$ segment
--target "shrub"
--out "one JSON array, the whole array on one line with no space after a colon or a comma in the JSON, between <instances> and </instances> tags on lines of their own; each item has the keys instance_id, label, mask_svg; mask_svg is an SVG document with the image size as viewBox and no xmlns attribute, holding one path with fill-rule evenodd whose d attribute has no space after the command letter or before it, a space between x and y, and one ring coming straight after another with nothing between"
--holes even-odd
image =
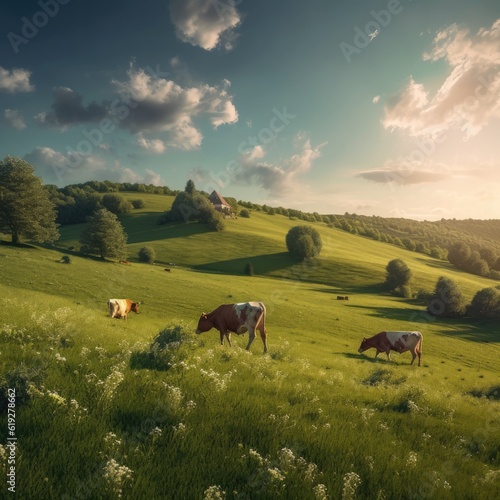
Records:
<instances>
[{"instance_id":1,"label":"shrub","mask_svg":"<svg viewBox=\"0 0 500 500\"><path fill-rule=\"evenodd\" d=\"M245 209L241 209L239 214L241 217L248 218L250 217L250 213L249 210L244 208Z\"/></svg>"},{"instance_id":2,"label":"shrub","mask_svg":"<svg viewBox=\"0 0 500 500\"><path fill-rule=\"evenodd\" d=\"M484 288L476 293L467 309L467 314L473 317L479 318L496 319L500 319L500 290L497 288Z\"/></svg>"},{"instance_id":3,"label":"shrub","mask_svg":"<svg viewBox=\"0 0 500 500\"><path fill-rule=\"evenodd\" d=\"M437 282L434 292L427 306L427 311L434 316L455 318L454 317L461 317L465 311L465 302L458 286L455 282L448 278L440 277Z\"/></svg>"},{"instance_id":4,"label":"shrub","mask_svg":"<svg viewBox=\"0 0 500 500\"><path fill-rule=\"evenodd\" d=\"M295 226L289 230L286 236L286 245L289 252L296 258L300 260L304 260L310 258L315 257L319 255L322 247L322 241L319 232L311 226L302 225L304 226Z\"/></svg>"},{"instance_id":5,"label":"shrub","mask_svg":"<svg viewBox=\"0 0 500 500\"><path fill-rule=\"evenodd\" d=\"M411 291L407 290L412 278L412 273L405 262L400 259L392 259L387 265L386 267L387 275L385 283L390 291L398 289L402 295L411 294Z\"/></svg>"},{"instance_id":6,"label":"shrub","mask_svg":"<svg viewBox=\"0 0 500 500\"><path fill-rule=\"evenodd\" d=\"M173 327L168 327L158 333L158 334L153 340L148 351L136 351L131 354L130 361L130 365L131 369L152 369L164 371L170 369L174 363L184 360L187 356L189 348L193 343L189 335L182 326L178 325Z\"/></svg>"},{"instance_id":7,"label":"shrub","mask_svg":"<svg viewBox=\"0 0 500 500\"><path fill-rule=\"evenodd\" d=\"M132 200L131 203L134 209L140 209L145 207L145 203L142 199L138 199L136 200Z\"/></svg>"},{"instance_id":8,"label":"shrub","mask_svg":"<svg viewBox=\"0 0 500 500\"><path fill-rule=\"evenodd\" d=\"M0 377L0 414L6 412L9 398L9 389L15 389L15 403L17 408L27 403L30 399L29 388L32 383L37 384L41 382L43 375L41 370L21 364L21 365L6 373Z\"/></svg>"},{"instance_id":9,"label":"shrub","mask_svg":"<svg viewBox=\"0 0 500 500\"><path fill-rule=\"evenodd\" d=\"M148 246L144 246L146 247L143 247L139 250L138 255L139 261L151 264L154 262L155 258L155 253L154 249Z\"/></svg>"},{"instance_id":10,"label":"shrub","mask_svg":"<svg viewBox=\"0 0 500 500\"><path fill-rule=\"evenodd\" d=\"M250 276L254 276L254 271L253 266L251 262L248 262L245 267L245 274Z\"/></svg>"},{"instance_id":11,"label":"shrub","mask_svg":"<svg viewBox=\"0 0 500 500\"><path fill-rule=\"evenodd\" d=\"M111 212L117 215L127 213L132 209L133 205L127 200L121 196L117 194L113 194L105 194L101 200L102 206Z\"/></svg>"}]
</instances>

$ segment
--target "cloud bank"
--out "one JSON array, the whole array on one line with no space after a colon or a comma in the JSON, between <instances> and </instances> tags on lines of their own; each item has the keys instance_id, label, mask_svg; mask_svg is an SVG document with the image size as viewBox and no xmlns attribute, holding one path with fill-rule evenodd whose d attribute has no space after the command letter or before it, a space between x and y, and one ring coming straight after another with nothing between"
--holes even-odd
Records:
<instances>
[{"instance_id":1,"label":"cloud bank","mask_svg":"<svg viewBox=\"0 0 500 500\"><path fill-rule=\"evenodd\" d=\"M4 109L4 116L5 122L14 128L18 130L22 130L26 128L26 125L24 117L20 111L16 109Z\"/></svg>"},{"instance_id":2,"label":"cloud bank","mask_svg":"<svg viewBox=\"0 0 500 500\"><path fill-rule=\"evenodd\" d=\"M437 33L431 50L423 55L424 60L433 62L443 60L449 65L449 73L434 95L421 84L410 78L407 86L389 100L385 106L385 115L381 123L386 129L399 130L413 136L440 134L454 128L461 129L466 139L478 134L492 119L500 117L500 18L489 28L482 28L476 35L471 35L468 29L455 24Z\"/></svg>"}]
</instances>

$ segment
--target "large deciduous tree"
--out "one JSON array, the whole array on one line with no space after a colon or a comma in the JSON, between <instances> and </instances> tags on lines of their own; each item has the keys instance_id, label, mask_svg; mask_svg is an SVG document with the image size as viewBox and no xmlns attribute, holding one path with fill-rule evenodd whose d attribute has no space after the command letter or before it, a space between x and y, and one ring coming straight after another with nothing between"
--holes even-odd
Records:
<instances>
[{"instance_id":1,"label":"large deciduous tree","mask_svg":"<svg viewBox=\"0 0 500 500\"><path fill-rule=\"evenodd\" d=\"M0 231L11 236L12 244L19 244L21 236L35 242L53 242L60 237L57 229L55 204L50 201L49 192L44 187L40 178L35 175L35 169L27 162L19 158L7 156L0 163Z\"/></svg>"},{"instance_id":2,"label":"large deciduous tree","mask_svg":"<svg viewBox=\"0 0 500 500\"><path fill-rule=\"evenodd\" d=\"M106 209L102 209L97 211L87 219L87 225L81 235L80 242L82 245L82 252L93 254L98 254L102 259L109 258L124 258L127 252L126 247L127 236L123 228L116 215Z\"/></svg>"},{"instance_id":3,"label":"large deciduous tree","mask_svg":"<svg viewBox=\"0 0 500 500\"><path fill-rule=\"evenodd\" d=\"M318 256L320 254L322 246L322 242L320 234L314 227L306 225L299 226L295 226L289 230L286 236L286 245L290 254L297 259L302 261L306 259Z\"/></svg>"},{"instance_id":4,"label":"large deciduous tree","mask_svg":"<svg viewBox=\"0 0 500 500\"><path fill-rule=\"evenodd\" d=\"M412 277L412 272L407 265L402 259L393 259L387 264L386 269L387 273L386 282L387 287L391 290L399 289L406 296L405 287L409 287Z\"/></svg>"},{"instance_id":5,"label":"large deciduous tree","mask_svg":"<svg viewBox=\"0 0 500 500\"><path fill-rule=\"evenodd\" d=\"M431 297L428 304L427 311L435 316L455 318L463 315L466 309L465 302L460 289L457 283L450 279L445 277L440 277L437 282L434 292Z\"/></svg>"}]
</instances>

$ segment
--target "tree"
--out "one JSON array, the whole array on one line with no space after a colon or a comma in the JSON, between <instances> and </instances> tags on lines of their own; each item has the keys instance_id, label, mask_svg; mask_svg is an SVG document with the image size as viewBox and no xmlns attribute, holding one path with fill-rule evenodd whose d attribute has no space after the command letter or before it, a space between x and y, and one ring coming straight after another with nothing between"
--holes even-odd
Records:
<instances>
[{"instance_id":1,"label":"tree","mask_svg":"<svg viewBox=\"0 0 500 500\"><path fill-rule=\"evenodd\" d=\"M50 200L49 191L44 187L40 178L36 176L34 168L23 159L7 156L0 163L0 231L11 235L12 244L18 244L22 235L34 242L52 242L58 239L59 235L56 222L56 212L54 203Z\"/></svg>"},{"instance_id":2,"label":"tree","mask_svg":"<svg viewBox=\"0 0 500 500\"><path fill-rule=\"evenodd\" d=\"M99 254L102 259L108 258L124 258L126 255L126 244L127 236L116 215L106 209L102 209L87 218L87 225L81 235L80 242L82 245L82 252L94 254Z\"/></svg>"},{"instance_id":3,"label":"tree","mask_svg":"<svg viewBox=\"0 0 500 500\"><path fill-rule=\"evenodd\" d=\"M303 260L317 256L320 254L322 246L322 241L319 232L311 226L303 225L301 226L295 226L289 230L286 236L286 245L290 254L299 260Z\"/></svg>"},{"instance_id":4,"label":"tree","mask_svg":"<svg viewBox=\"0 0 500 500\"><path fill-rule=\"evenodd\" d=\"M492 288L484 288L476 293L467 309L467 314L473 317L479 318L496 319L496 320L500 319L500 290L497 288L490 287Z\"/></svg>"},{"instance_id":5,"label":"tree","mask_svg":"<svg viewBox=\"0 0 500 500\"><path fill-rule=\"evenodd\" d=\"M249 276L254 276L254 271L253 266L251 262L248 262L245 267L245 274Z\"/></svg>"},{"instance_id":6,"label":"tree","mask_svg":"<svg viewBox=\"0 0 500 500\"><path fill-rule=\"evenodd\" d=\"M471 251L469 246L462 242L458 242L454 244L449 249L448 254L448 258L449 262L457 267L462 268L466 265L466 262L470 259L471 255Z\"/></svg>"},{"instance_id":7,"label":"tree","mask_svg":"<svg viewBox=\"0 0 500 500\"><path fill-rule=\"evenodd\" d=\"M140 249L138 253L138 257L141 262L145 262L151 264L154 262L155 258L155 252L153 248L151 247L145 246Z\"/></svg>"},{"instance_id":8,"label":"tree","mask_svg":"<svg viewBox=\"0 0 500 500\"><path fill-rule=\"evenodd\" d=\"M387 264L386 269L387 273L386 282L385 282L390 291L398 289L405 296L409 294L408 288L412 278L412 272L404 261L400 259L393 259Z\"/></svg>"},{"instance_id":9,"label":"tree","mask_svg":"<svg viewBox=\"0 0 500 500\"><path fill-rule=\"evenodd\" d=\"M250 218L250 213L248 209L244 208L242 210L241 208L239 215L244 218Z\"/></svg>"},{"instance_id":10,"label":"tree","mask_svg":"<svg viewBox=\"0 0 500 500\"><path fill-rule=\"evenodd\" d=\"M435 289L430 299L427 307L427 311L434 316L454 318L462 316L465 311L465 302L458 286L455 282L448 278L444 277L440 277L437 282Z\"/></svg>"},{"instance_id":11,"label":"tree","mask_svg":"<svg viewBox=\"0 0 500 500\"><path fill-rule=\"evenodd\" d=\"M117 194L105 194L102 198L102 206L111 212L117 215L130 212L134 206L130 202L121 196Z\"/></svg>"},{"instance_id":12,"label":"tree","mask_svg":"<svg viewBox=\"0 0 500 500\"><path fill-rule=\"evenodd\" d=\"M194 180L193 182L190 178L187 182L184 190L187 194L192 195L195 193L195 187Z\"/></svg>"}]
</instances>

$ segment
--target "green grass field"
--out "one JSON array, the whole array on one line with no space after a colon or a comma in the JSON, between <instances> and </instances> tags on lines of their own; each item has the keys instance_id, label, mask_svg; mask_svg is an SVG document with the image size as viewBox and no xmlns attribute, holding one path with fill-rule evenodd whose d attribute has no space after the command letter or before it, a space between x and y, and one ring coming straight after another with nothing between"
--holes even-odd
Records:
<instances>
[{"instance_id":1,"label":"green grass field","mask_svg":"<svg viewBox=\"0 0 500 500\"><path fill-rule=\"evenodd\" d=\"M157 215L171 205L172 197L133 194L127 196L144 199L146 207L121 218L128 235L130 266L74 255L66 249L77 244L82 225L64 227L56 248L16 248L0 245L0 291L4 299L0 321L0 365L3 387L16 386L16 490L20 498L386 498L448 498L495 499L500 497L500 402L493 390L500 385L500 336L496 322L433 319L424 314L423 307L382 292L387 261L401 257L414 272L414 289L432 290L439 275L456 279L468 301L480 289L497 283L458 271L445 262L317 224L324 245L318 261L298 265L288 257L284 241L287 230L299 222L255 212L247 219L228 220L225 232L209 232L199 223L157 226ZM194 335L199 315L224 303L261 299L266 304L269 353L264 356L262 342L257 337L249 353L244 350L247 339L233 335L233 347L220 346L217 331ZM374 360L374 350L358 355L360 340L381 330L419 330L424 334L422 367L410 366L410 353ZM131 361L144 358L154 337L162 330L179 326L185 341L171 346L173 367L160 371ZM107 318L106 303L109 297L126 297L142 302L139 315L131 314L127 322ZM7 473L7 416L3 411L0 432L0 468ZM137 252L144 244L156 249L157 265L140 264L136 259ZM252 262L256 276L244 276L245 263ZM57 262L65 254L71 255L71 265ZM349 295L349 301L336 301L336 295Z\"/></svg>"}]
</instances>

